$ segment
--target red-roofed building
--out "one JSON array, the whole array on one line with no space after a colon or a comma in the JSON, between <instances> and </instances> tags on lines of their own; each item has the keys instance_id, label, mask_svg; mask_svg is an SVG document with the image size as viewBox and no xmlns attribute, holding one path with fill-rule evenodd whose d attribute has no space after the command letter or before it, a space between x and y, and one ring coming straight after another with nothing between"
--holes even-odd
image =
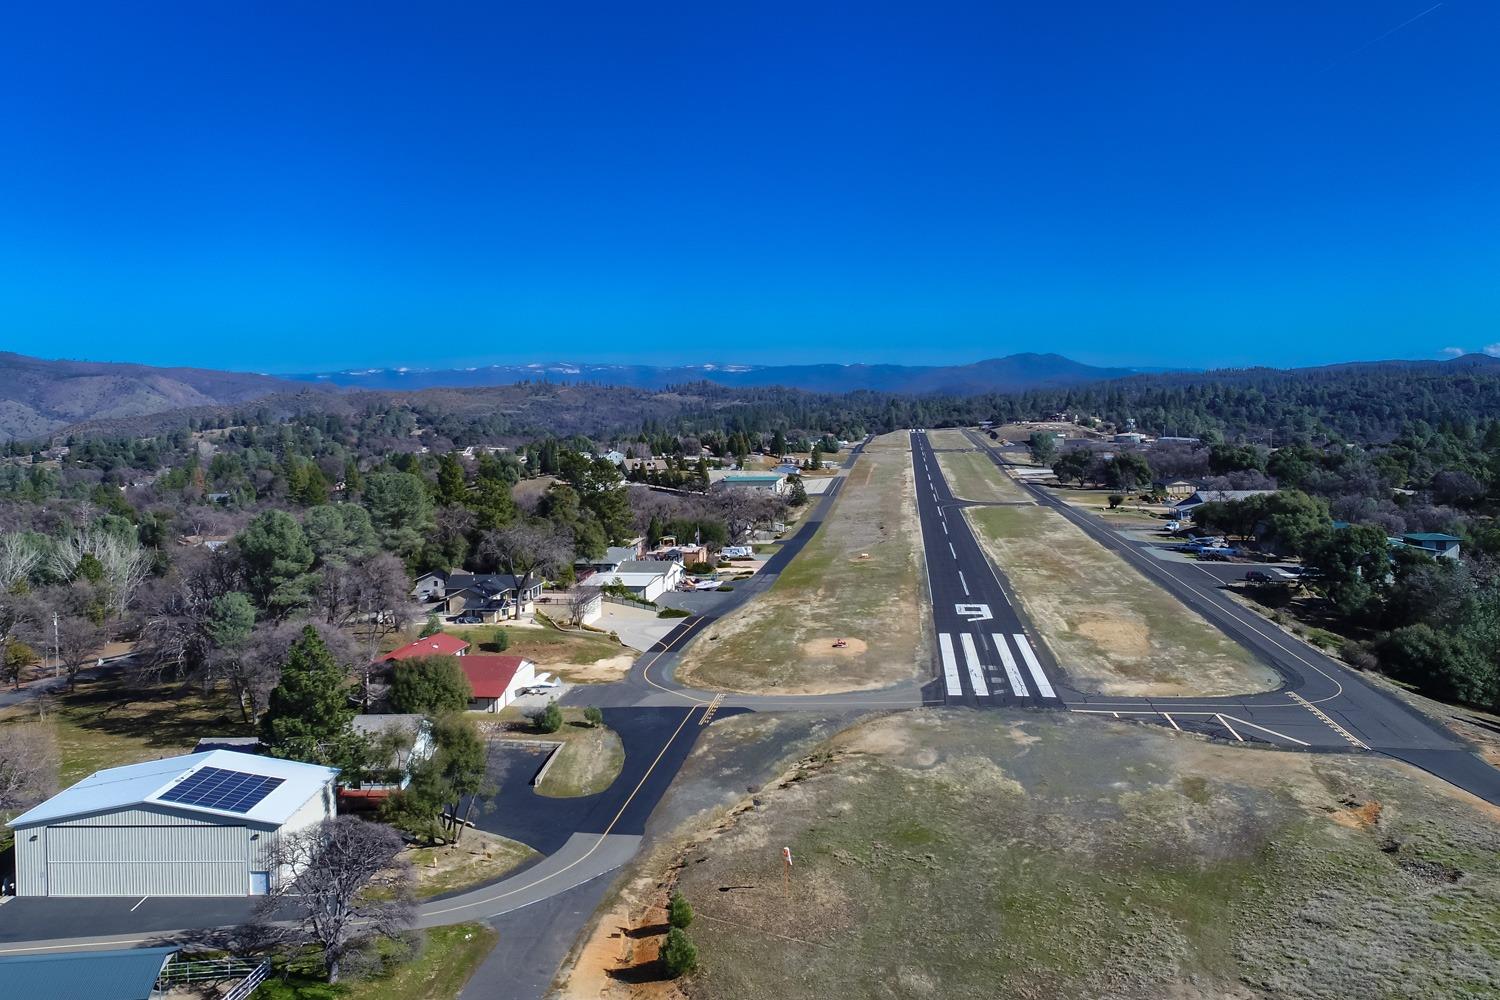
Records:
<instances>
[{"instance_id":1,"label":"red-roofed building","mask_svg":"<svg viewBox=\"0 0 1500 1000\"><path fill-rule=\"evenodd\" d=\"M437 633L400 647L381 657L381 661L387 662L427 656L464 656L470 646L469 642L458 637L442 633Z\"/></svg>"},{"instance_id":2,"label":"red-roofed building","mask_svg":"<svg viewBox=\"0 0 1500 1000\"><path fill-rule=\"evenodd\" d=\"M464 656L459 662L474 693L468 708L475 711L498 712L513 701L521 690L536 683L535 663L521 656L482 654Z\"/></svg>"}]
</instances>

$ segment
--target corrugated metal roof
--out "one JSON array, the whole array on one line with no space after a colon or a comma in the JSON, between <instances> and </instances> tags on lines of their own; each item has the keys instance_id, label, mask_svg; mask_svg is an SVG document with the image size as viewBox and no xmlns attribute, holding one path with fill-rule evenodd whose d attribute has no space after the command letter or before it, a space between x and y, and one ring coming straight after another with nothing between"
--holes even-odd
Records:
<instances>
[{"instance_id":1,"label":"corrugated metal roof","mask_svg":"<svg viewBox=\"0 0 1500 1000\"><path fill-rule=\"evenodd\" d=\"M177 951L176 947L151 948L99 951L54 953L0 958L0 983L4 984L5 995L33 1000L149 1000L157 978L168 957Z\"/></svg>"},{"instance_id":2,"label":"corrugated metal roof","mask_svg":"<svg viewBox=\"0 0 1500 1000\"><path fill-rule=\"evenodd\" d=\"M9 822L10 827L32 826L72 816L86 815L146 804L159 804L172 809L262 823L282 823L338 774L335 768L225 750L214 750L102 770L95 773ZM281 784L247 812L237 813L179 802L161 802L158 797L183 779L205 766L284 779Z\"/></svg>"}]
</instances>

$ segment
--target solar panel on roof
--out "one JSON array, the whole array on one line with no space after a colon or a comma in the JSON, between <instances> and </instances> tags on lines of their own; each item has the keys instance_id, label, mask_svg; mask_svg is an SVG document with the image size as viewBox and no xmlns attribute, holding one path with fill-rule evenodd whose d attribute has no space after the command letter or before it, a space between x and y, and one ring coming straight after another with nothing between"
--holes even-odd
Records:
<instances>
[{"instance_id":1,"label":"solar panel on roof","mask_svg":"<svg viewBox=\"0 0 1500 1000\"><path fill-rule=\"evenodd\" d=\"M159 796L158 800L198 806L235 813L246 813L284 782L283 778L260 775L211 767L202 767Z\"/></svg>"}]
</instances>

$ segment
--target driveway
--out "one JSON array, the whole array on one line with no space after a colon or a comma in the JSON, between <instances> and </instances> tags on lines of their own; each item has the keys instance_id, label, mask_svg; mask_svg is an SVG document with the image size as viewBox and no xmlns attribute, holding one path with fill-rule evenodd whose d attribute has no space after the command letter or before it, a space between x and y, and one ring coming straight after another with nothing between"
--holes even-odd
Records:
<instances>
[{"instance_id":1,"label":"driveway","mask_svg":"<svg viewBox=\"0 0 1500 1000\"><path fill-rule=\"evenodd\" d=\"M653 610L604 601L601 618L593 623L594 627L615 632L623 644L638 651L648 651L681 622L675 619L660 619Z\"/></svg>"}]
</instances>

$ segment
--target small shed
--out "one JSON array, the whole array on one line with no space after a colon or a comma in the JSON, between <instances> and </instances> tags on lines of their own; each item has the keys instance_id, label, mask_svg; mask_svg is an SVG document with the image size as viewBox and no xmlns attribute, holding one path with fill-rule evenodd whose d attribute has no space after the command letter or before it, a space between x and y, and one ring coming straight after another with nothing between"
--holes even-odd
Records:
<instances>
[{"instance_id":1,"label":"small shed","mask_svg":"<svg viewBox=\"0 0 1500 1000\"><path fill-rule=\"evenodd\" d=\"M96 951L74 951L0 957L0 981L6 996L31 1000L151 1000L160 995L156 988L161 973L179 949L174 946Z\"/></svg>"}]
</instances>

